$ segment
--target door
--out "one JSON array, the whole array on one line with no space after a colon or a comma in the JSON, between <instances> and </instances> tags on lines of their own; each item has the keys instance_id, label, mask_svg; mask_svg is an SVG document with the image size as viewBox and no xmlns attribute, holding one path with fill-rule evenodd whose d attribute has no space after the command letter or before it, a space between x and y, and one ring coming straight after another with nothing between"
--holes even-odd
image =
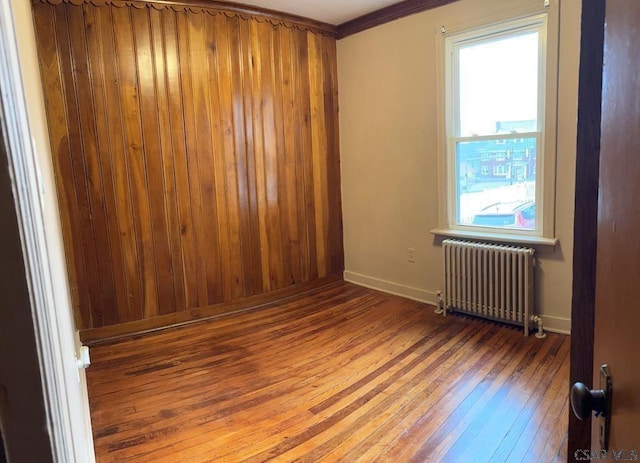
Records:
<instances>
[{"instance_id":1,"label":"door","mask_svg":"<svg viewBox=\"0 0 640 463\"><path fill-rule=\"evenodd\" d=\"M638 131L640 124L640 29L640 3L636 0L608 0L606 6L601 127L601 142L596 265L596 289L594 331L594 386L599 383L600 365L608 363L613 384L610 438L610 449L637 453L640 459L640 330L640 142ZM592 447L599 448L599 420L592 420Z\"/></svg>"},{"instance_id":2,"label":"door","mask_svg":"<svg viewBox=\"0 0 640 463\"><path fill-rule=\"evenodd\" d=\"M595 389L600 388L600 366L607 363L612 381L612 394L607 458L617 460L640 460L640 367L637 360L640 355L640 238L640 140L637 135L640 124L640 54L637 47L640 42L640 3L636 0L607 0L606 6L602 79L602 94L597 217L597 244L595 256L595 292L593 332L593 378L585 378L585 382ZM601 428L604 418L592 419L591 449L601 450ZM569 459L573 461L594 459L587 449L573 449L569 447ZM577 190L576 203L580 208L580 196ZM588 352L590 347L585 344L583 348ZM574 309L573 317L580 316ZM588 2L583 2L583 11ZM576 239L580 233L576 228ZM570 423L570 441L572 431Z\"/></svg>"}]
</instances>

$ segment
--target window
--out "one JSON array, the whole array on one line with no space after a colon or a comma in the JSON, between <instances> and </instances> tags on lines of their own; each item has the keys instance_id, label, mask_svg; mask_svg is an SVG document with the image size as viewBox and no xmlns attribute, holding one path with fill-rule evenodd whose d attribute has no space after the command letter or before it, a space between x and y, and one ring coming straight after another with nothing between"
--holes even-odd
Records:
<instances>
[{"instance_id":1,"label":"window","mask_svg":"<svg viewBox=\"0 0 640 463\"><path fill-rule=\"evenodd\" d=\"M554 146L546 137L555 136L555 131L545 132L546 97L547 81L547 14L542 14L446 36L444 40L445 53L446 171L447 229L475 232L543 236L550 229L543 226L545 198L545 171L543 167L545 156L545 146Z\"/></svg>"},{"instance_id":2,"label":"window","mask_svg":"<svg viewBox=\"0 0 640 463\"><path fill-rule=\"evenodd\" d=\"M495 165L494 168L494 175L497 176L506 176L507 174L507 167L503 164L499 164L501 165Z\"/></svg>"}]
</instances>

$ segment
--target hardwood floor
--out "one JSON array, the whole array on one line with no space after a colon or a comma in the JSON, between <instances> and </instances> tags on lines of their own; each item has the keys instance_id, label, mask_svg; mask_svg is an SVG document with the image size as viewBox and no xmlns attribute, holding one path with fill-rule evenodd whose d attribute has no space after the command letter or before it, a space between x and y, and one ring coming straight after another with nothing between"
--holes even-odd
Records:
<instances>
[{"instance_id":1,"label":"hardwood floor","mask_svg":"<svg viewBox=\"0 0 640 463\"><path fill-rule=\"evenodd\" d=\"M154 462L364 461L395 462L566 461L566 433L568 413L569 337L550 333L545 340L522 336L522 330L464 317L435 315L431 306L341 282L333 287L261 309L93 347L91 367L87 370L97 462Z\"/></svg>"}]
</instances>

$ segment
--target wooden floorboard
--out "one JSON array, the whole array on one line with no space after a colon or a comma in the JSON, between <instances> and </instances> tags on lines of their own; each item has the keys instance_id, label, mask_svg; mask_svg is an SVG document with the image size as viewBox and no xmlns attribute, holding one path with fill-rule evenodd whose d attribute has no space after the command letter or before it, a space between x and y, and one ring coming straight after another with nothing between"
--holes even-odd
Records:
<instances>
[{"instance_id":1,"label":"wooden floorboard","mask_svg":"<svg viewBox=\"0 0 640 463\"><path fill-rule=\"evenodd\" d=\"M432 306L345 283L256 310L91 347L92 364L87 373L96 454L99 463L122 462L261 462L265 461L330 462L424 462L514 462L565 461L568 402L569 337L550 333L544 340L523 336L520 329L466 317L434 315Z\"/></svg>"}]
</instances>

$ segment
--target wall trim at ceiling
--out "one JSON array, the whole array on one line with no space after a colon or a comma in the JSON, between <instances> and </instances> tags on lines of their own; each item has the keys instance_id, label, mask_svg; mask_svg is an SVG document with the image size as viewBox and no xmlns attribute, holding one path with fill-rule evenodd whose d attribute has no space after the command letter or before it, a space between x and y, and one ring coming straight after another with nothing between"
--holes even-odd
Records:
<instances>
[{"instance_id":1,"label":"wall trim at ceiling","mask_svg":"<svg viewBox=\"0 0 640 463\"><path fill-rule=\"evenodd\" d=\"M341 39L348 36L410 15L442 6L458 0L405 0L400 2L364 15L344 23L337 26L337 39Z\"/></svg>"},{"instance_id":2,"label":"wall trim at ceiling","mask_svg":"<svg viewBox=\"0 0 640 463\"><path fill-rule=\"evenodd\" d=\"M75 5L90 4L94 6L110 6L119 7L130 6L136 8L170 9L174 11L188 11L192 13L206 12L211 15L223 14L229 17L238 17L248 20L255 20L259 22L268 22L275 26L282 26L304 30L328 36L335 37L337 33L336 26L307 18L258 7L223 1L210 0L89 0L32 0L32 4L42 3L56 5L63 3Z\"/></svg>"}]
</instances>

